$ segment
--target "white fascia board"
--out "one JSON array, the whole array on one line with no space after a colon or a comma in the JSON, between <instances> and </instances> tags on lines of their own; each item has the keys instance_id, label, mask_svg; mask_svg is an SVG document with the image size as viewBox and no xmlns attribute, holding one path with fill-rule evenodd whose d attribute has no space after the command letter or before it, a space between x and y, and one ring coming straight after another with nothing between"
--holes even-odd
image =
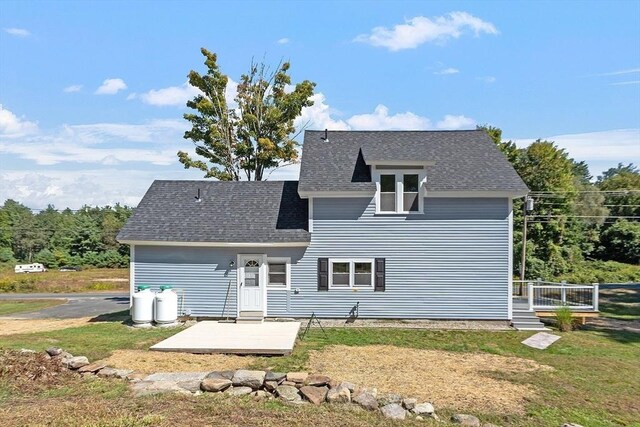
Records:
<instances>
[{"instance_id":1,"label":"white fascia board","mask_svg":"<svg viewBox=\"0 0 640 427\"><path fill-rule=\"evenodd\" d=\"M391 161L379 160L375 160L371 161L365 161L366 164L370 166L376 166L380 165L387 166L387 165L392 166L423 166L427 167L436 165L436 161L426 161L404 160L395 160Z\"/></svg>"},{"instance_id":2,"label":"white fascia board","mask_svg":"<svg viewBox=\"0 0 640 427\"><path fill-rule=\"evenodd\" d=\"M304 247L308 246L311 242L274 242L270 243L260 242L249 243L245 242L186 242L164 241L150 241L128 240L121 240L120 243L125 244L143 246L171 246L194 247Z\"/></svg>"},{"instance_id":3,"label":"white fascia board","mask_svg":"<svg viewBox=\"0 0 640 427\"><path fill-rule=\"evenodd\" d=\"M528 192L499 191L439 191L427 190L425 196L425 197L452 198L509 198L511 199L525 196Z\"/></svg>"},{"instance_id":4,"label":"white fascia board","mask_svg":"<svg viewBox=\"0 0 640 427\"><path fill-rule=\"evenodd\" d=\"M360 197L364 198L368 197L372 197L375 195L375 191L313 191L307 192L303 191L299 191L299 196L304 199L313 198L356 198Z\"/></svg>"}]
</instances>

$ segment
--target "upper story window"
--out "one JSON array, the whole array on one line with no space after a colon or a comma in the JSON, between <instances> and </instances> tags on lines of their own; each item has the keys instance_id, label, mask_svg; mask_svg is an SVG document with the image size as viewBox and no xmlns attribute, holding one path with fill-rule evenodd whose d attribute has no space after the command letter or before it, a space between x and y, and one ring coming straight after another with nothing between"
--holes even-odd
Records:
<instances>
[{"instance_id":1,"label":"upper story window","mask_svg":"<svg viewBox=\"0 0 640 427\"><path fill-rule=\"evenodd\" d=\"M425 179L425 175L423 170L417 168L414 170L407 169L393 170L389 170L377 166L376 171L378 190L376 197L376 213L420 213L423 209L423 204L421 186Z\"/></svg>"}]
</instances>

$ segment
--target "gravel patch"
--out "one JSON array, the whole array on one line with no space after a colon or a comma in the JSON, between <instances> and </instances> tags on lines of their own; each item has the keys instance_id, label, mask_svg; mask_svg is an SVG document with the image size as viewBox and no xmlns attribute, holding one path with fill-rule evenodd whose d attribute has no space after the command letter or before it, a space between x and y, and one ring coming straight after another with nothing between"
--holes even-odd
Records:
<instances>
[{"instance_id":1,"label":"gravel patch","mask_svg":"<svg viewBox=\"0 0 640 427\"><path fill-rule=\"evenodd\" d=\"M401 320L379 319L357 319L352 322L341 319L320 319L320 322L323 327L367 328L391 328L414 329L445 330L513 330L509 325L508 321L459 320ZM304 328L308 322L308 319L298 319ZM318 327L315 323L312 327Z\"/></svg>"}]
</instances>

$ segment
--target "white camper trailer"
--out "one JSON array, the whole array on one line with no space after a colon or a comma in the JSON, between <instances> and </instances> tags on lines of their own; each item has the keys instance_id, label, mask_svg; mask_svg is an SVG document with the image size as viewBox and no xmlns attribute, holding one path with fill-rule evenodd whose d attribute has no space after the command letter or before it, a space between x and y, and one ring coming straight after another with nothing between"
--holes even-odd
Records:
<instances>
[{"instance_id":1,"label":"white camper trailer","mask_svg":"<svg viewBox=\"0 0 640 427\"><path fill-rule=\"evenodd\" d=\"M39 263L34 263L30 264L22 264L16 265L14 269L15 273L24 273L43 272L47 271L43 264Z\"/></svg>"}]
</instances>

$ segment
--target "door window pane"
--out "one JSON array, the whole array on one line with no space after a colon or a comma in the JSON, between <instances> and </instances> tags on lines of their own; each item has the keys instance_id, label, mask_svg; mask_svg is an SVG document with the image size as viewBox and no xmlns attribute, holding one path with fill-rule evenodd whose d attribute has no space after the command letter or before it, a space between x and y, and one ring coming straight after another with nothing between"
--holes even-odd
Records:
<instances>
[{"instance_id":1,"label":"door window pane","mask_svg":"<svg viewBox=\"0 0 640 427\"><path fill-rule=\"evenodd\" d=\"M354 287L371 287L372 273L372 264L368 262L364 263L354 262Z\"/></svg>"},{"instance_id":2,"label":"door window pane","mask_svg":"<svg viewBox=\"0 0 640 427\"><path fill-rule=\"evenodd\" d=\"M332 285L336 287L349 287L350 271L350 263L346 262L334 262L332 265Z\"/></svg>"},{"instance_id":3,"label":"door window pane","mask_svg":"<svg viewBox=\"0 0 640 427\"><path fill-rule=\"evenodd\" d=\"M255 260L249 260L245 262L244 273L244 287L259 287L259 262Z\"/></svg>"},{"instance_id":4,"label":"door window pane","mask_svg":"<svg viewBox=\"0 0 640 427\"><path fill-rule=\"evenodd\" d=\"M396 188L395 175L381 175L380 188L380 211L387 212L391 211L392 212L396 211Z\"/></svg>"}]
</instances>

